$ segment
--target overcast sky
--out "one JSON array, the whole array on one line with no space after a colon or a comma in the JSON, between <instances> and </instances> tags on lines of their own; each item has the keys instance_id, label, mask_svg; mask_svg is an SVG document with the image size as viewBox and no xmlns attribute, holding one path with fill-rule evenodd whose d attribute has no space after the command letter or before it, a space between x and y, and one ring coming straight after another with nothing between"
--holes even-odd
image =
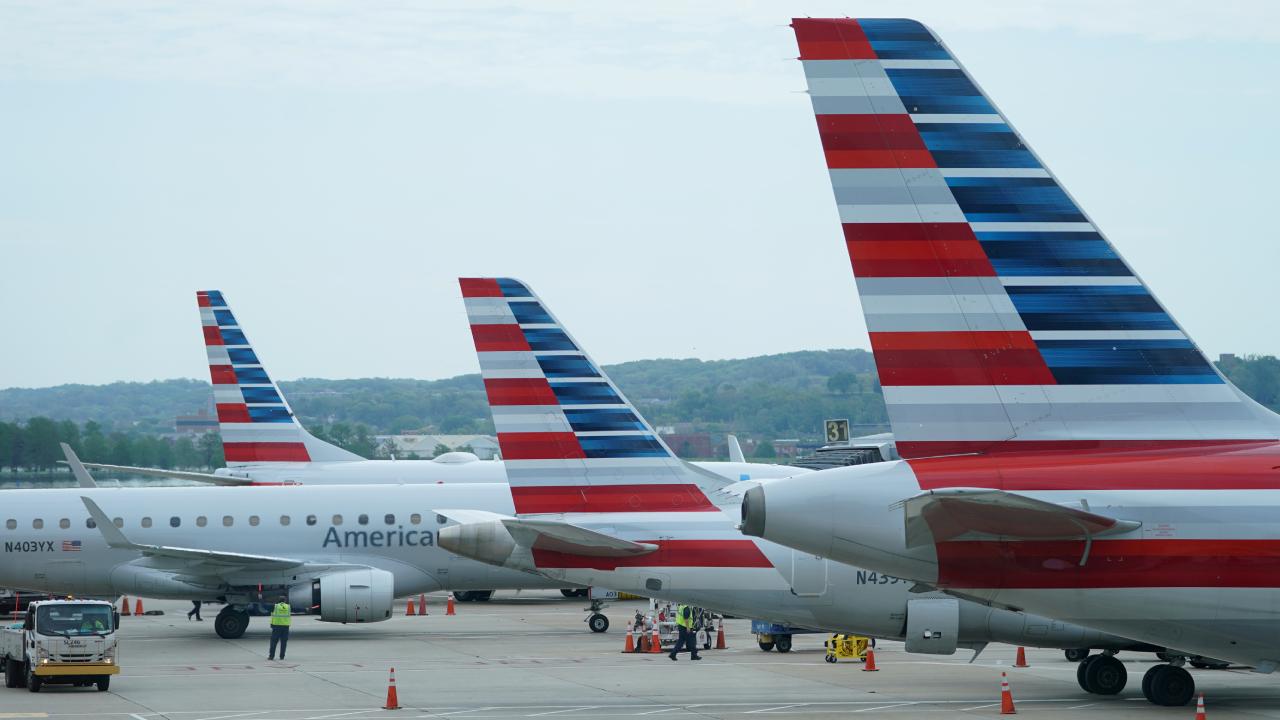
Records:
<instances>
[{"instance_id":1,"label":"overcast sky","mask_svg":"<svg viewBox=\"0 0 1280 720\"><path fill-rule=\"evenodd\" d=\"M987 2L600 2L596 0L409 2L147 2L0 2L0 387L207 376L194 298L197 289L222 289L275 377L444 377L477 369L456 280L459 275L508 275L527 280L600 362L657 357L727 358L795 350L868 346L789 22L791 15L911 16L932 25L1206 352L1280 353L1280 239L1275 231L1280 3L991 0Z\"/></svg>"}]
</instances>

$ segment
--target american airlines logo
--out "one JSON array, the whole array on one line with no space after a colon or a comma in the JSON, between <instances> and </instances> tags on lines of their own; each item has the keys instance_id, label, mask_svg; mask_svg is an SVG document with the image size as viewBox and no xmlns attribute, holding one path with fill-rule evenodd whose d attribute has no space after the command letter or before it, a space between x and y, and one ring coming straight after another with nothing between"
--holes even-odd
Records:
<instances>
[{"instance_id":1,"label":"american airlines logo","mask_svg":"<svg viewBox=\"0 0 1280 720\"><path fill-rule=\"evenodd\" d=\"M405 532L402 528L394 530L349 530L341 531L330 526L321 547L351 548L368 547L374 548L409 547L435 547L434 534L430 531L409 530Z\"/></svg>"}]
</instances>

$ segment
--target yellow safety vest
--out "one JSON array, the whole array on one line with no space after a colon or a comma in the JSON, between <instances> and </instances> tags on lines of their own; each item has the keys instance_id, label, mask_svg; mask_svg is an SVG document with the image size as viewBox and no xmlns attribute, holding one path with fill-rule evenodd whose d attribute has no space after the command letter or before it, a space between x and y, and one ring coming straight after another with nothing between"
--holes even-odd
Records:
<instances>
[{"instance_id":1,"label":"yellow safety vest","mask_svg":"<svg viewBox=\"0 0 1280 720\"><path fill-rule=\"evenodd\" d=\"M677 606L676 613L676 619L675 621L678 626L688 628L691 626L691 618L686 618L685 616L688 606L681 604Z\"/></svg>"},{"instance_id":2,"label":"yellow safety vest","mask_svg":"<svg viewBox=\"0 0 1280 720\"><path fill-rule=\"evenodd\" d=\"M274 606L272 611L270 624L273 626L283 626L288 627L291 623L291 606L287 603L281 602Z\"/></svg>"}]
</instances>

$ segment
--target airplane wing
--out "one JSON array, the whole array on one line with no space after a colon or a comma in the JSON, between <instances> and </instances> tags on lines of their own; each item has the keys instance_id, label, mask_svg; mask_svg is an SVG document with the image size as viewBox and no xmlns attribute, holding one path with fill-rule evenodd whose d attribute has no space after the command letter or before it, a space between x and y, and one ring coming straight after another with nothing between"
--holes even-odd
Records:
<instances>
[{"instance_id":1,"label":"airplane wing","mask_svg":"<svg viewBox=\"0 0 1280 720\"><path fill-rule=\"evenodd\" d=\"M1092 538L1126 532L1140 527L1140 522L1109 517L1091 512L1086 508L1079 509L1000 490L979 488L946 488L923 492L902 502L906 520L906 541L909 548L950 540L979 539L1029 540L1076 539L1088 541Z\"/></svg>"},{"instance_id":2,"label":"airplane wing","mask_svg":"<svg viewBox=\"0 0 1280 720\"><path fill-rule=\"evenodd\" d=\"M129 466L125 466L97 463L82 463L84 467L100 470L123 472L143 476L187 480L227 486L247 486L255 484L253 480L246 478L235 477L206 473ZM63 461L59 461L60 464L68 464Z\"/></svg>"},{"instance_id":3,"label":"airplane wing","mask_svg":"<svg viewBox=\"0 0 1280 720\"><path fill-rule=\"evenodd\" d=\"M134 543L122 532L92 499L81 495L82 500L109 547L137 551L148 557L184 561L182 571L188 575L195 571L194 564L204 569L216 568L220 572L207 574L223 574L246 571L264 571L268 572L301 568L309 565L306 561L270 556Z\"/></svg>"},{"instance_id":4,"label":"airplane wing","mask_svg":"<svg viewBox=\"0 0 1280 720\"><path fill-rule=\"evenodd\" d=\"M516 543L524 548L554 551L577 555L597 557L624 557L648 554L657 550L657 545L630 541L559 520L526 518L520 518L483 511L469 510L435 510L436 513L457 521L464 525L492 521L501 522Z\"/></svg>"}]
</instances>

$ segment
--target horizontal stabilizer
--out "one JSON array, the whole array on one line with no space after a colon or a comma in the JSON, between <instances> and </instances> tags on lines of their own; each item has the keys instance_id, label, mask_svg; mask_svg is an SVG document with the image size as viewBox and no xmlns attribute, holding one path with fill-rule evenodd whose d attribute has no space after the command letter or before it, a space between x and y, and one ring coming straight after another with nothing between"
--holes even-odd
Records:
<instances>
[{"instance_id":1,"label":"horizontal stabilizer","mask_svg":"<svg viewBox=\"0 0 1280 720\"><path fill-rule=\"evenodd\" d=\"M164 469L94 463L83 463L84 466L96 470L125 473L150 477L185 480L219 485L234 486L246 486L253 485L254 481L248 478L244 478L205 473Z\"/></svg>"},{"instance_id":2,"label":"horizontal stabilizer","mask_svg":"<svg viewBox=\"0 0 1280 720\"><path fill-rule=\"evenodd\" d=\"M1138 528L1141 522L1122 520L1001 490L974 488L947 488L925 492L901 502L905 513L906 541L909 548L952 540L1002 539L1007 540L1090 540L1097 537L1122 533Z\"/></svg>"}]
</instances>

